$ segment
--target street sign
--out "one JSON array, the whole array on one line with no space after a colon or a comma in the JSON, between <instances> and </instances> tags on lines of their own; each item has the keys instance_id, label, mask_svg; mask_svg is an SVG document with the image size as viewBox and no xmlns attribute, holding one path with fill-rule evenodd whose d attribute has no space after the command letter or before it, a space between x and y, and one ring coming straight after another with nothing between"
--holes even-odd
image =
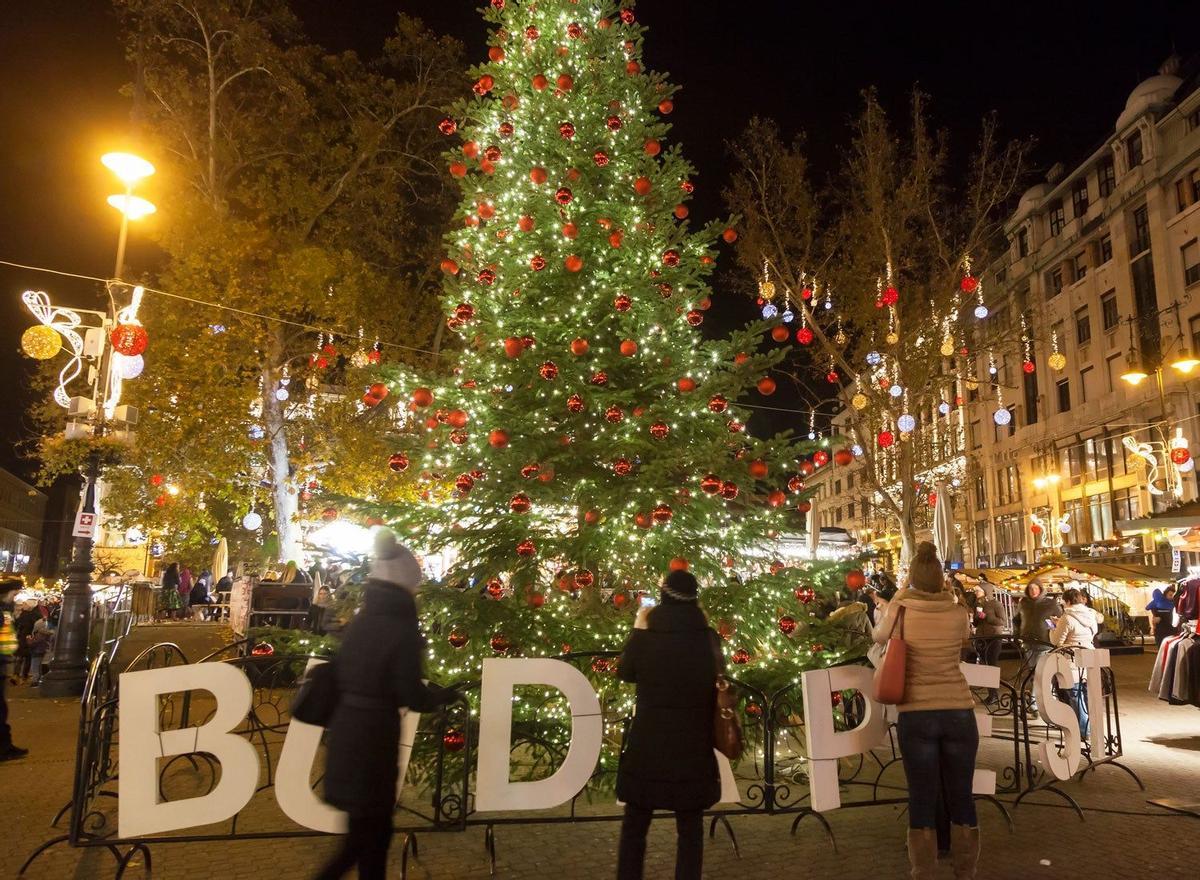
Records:
<instances>
[{"instance_id":1,"label":"street sign","mask_svg":"<svg viewBox=\"0 0 1200 880\"><path fill-rule=\"evenodd\" d=\"M80 512L76 516L72 536L78 538L93 538L95 533L96 523L96 514Z\"/></svg>"}]
</instances>

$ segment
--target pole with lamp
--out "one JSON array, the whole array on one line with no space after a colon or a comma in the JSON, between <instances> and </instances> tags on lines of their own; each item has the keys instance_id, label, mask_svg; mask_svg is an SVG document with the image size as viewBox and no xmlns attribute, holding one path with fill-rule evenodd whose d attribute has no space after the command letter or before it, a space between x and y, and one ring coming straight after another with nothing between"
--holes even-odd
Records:
<instances>
[{"instance_id":1,"label":"pole with lamp","mask_svg":"<svg viewBox=\"0 0 1200 880\"><path fill-rule=\"evenodd\" d=\"M137 183L155 172L152 163L130 153L110 153L100 161L124 183L126 190L107 199L121 214L114 278L106 285L109 302L108 312L52 308L45 293L26 293L26 303L42 324L25 332L41 346L26 346L26 353L43 360L56 355L65 337L73 357L61 374L54 399L68 411L66 439L111 437L118 440L131 440L137 411L119 405L122 382L140 374L147 335L137 318L143 288L133 288L131 303L118 309L115 294L125 286L122 281L129 223L154 213L155 205L133 193ZM68 567L53 667L43 679L40 693L48 698L81 695L87 677L91 610L94 536L97 525L97 486L102 474L103 456L94 443L83 468L84 486L80 509L75 521L72 560ZM86 360L91 397L69 397L65 386L82 372ZM100 318L99 327L84 325L80 314L94 315Z\"/></svg>"}]
</instances>

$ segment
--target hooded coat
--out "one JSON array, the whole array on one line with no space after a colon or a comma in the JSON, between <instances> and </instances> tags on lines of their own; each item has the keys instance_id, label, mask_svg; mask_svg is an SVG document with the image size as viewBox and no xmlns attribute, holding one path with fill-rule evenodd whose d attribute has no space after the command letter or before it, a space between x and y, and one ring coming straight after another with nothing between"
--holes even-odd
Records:
<instances>
[{"instance_id":1,"label":"hooded coat","mask_svg":"<svg viewBox=\"0 0 1200 880\"><path fill-rule=\"evenodd\" d=\"M996 597L994 584L983 585L984 595L977 605L977 611L975 619L975 627L976 635L982 637L992 637L1004 635L1007 629L1006 615L1003 606Z\"/></svg>"},{"instance_id":2,"label":"hooded coat","mask_svg":"<svg viewBox=\"0 0 1200 880\"><path fill-rule=\"evenodd\" d=\"M1069 605L1058 619L1057 625L1053 631L1053 642L1057 647L1074 648L1092 648L1101 623L1099 615L1085 604Z\"/></svg>"},{"instance_id":3,"label":"hooded coat","mask_svg":"<svg viewBox=\"0 0 1200 880\"><path fill-rule=\"evenodd\" d=\"M715 682L718 672L725 671L719 638L695 602L681 602L664 596L661 603L648 614L646 629L634 629L627 642L618 667L619 678L636 685L636 711L624 741L617 780L617 795L620 800L643 808L682 811L707 809L719 800L721 784L714 749Z\"/></svg>"},{"instance_id":4,"label":"hooded coat","mask_svg":"<svg viewBox=\"0 0 1200 880\"><path fill-rule=\"evenodd\" d=\"M328 729L324 796L329 803L355 816L390 815L396 805L401 707L420 712L433 710L453 697L453 692L423 683L421 658L425 642L420 634L414 597L408 589L377 580L367 580L362 607L348 627L335 659L339 701Z\"/></svg>"},{"instance_id":5,"label":"hooded coat","mask_svg":"<svg viewBox=\"0 0 1200 880\"><path fill-rule=\"evenodd\" d=\"M898 706L898 712L952 709L971 709L975 703L959 665L963 642L970 636L970 622L966 610L955 601L952 593L905 589L895 596L873 634L876 643L886 643L895 629L895 636L906 642L905 701ZM901 628L896 622L900 609L905 609Z\"/></svg>"}]
</instances>

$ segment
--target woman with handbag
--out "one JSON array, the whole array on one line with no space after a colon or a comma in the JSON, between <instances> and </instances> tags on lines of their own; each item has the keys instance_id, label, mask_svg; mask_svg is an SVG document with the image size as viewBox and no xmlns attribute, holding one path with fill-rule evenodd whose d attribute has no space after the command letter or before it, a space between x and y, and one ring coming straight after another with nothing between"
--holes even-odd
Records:
<instances>
[{"instance_id":1,"label":"woman with handbag","mask_svg":"<svg viewBox=\"0 0 1200 880\"><path fill-rule=\"evenodd\" d=\"M687 571L673 571L664 579L657 607L642 607L619 662L618 676L636 686L636 712L626 736L617 777L617 797L626 804L618 855L618 880L642 879L647 834L654 809L674 811L677 833L676 880L700 880L703 855L703 811L719 801L721 784L714 749L714 720L717 678L725 671L720 639L697 604L698 582Z\"/></svg>"},{"instance_id":2,"label":"woman with handbag","mask_svg":"<svg viewBox=\"0 0 1200 880\"><path fill-rule=\"evenodd\" d=\"M980 847L972 786L978 741L973 698L959 665L963 642L970 636L970 621L967 612L945 588L942 567L932 543L920 542L910 566L908 586L895 596L873 634L876 642L889 644L888 655L897 640L903 641L904 673L902 696L898 696L898 736L908 787L909 820L908 851L913 880L930 880L935 877L937 853L936 813L940 787L951 824L951 847L955 879L974 880ZM886 654L880 672L889 664Z\"/></svg>"}]
</instances>

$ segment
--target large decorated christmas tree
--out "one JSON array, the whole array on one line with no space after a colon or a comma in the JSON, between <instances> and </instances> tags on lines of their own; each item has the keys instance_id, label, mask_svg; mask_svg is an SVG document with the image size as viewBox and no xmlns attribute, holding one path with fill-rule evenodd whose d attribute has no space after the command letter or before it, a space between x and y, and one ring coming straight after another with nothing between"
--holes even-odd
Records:
<instances>
[{"instance_id":1,"label":"large decorated christmas tree","mask_svg":"<svg viewBox=\"0 0 1200 880\"><path fill-rule=\"evenodd\" d=\"M365 406L395 407L395 479L414 481L421 501L397 507L359 500L350 509L395 527L418 551L453 554L444 584L424 592L422 614L430 639L431 673L443 681L476 677L484 658L498 655L541 656L620 649L643 592L652 592L670 568L689 568L702 582L702 601L740 677L766 686L794 681L799 669L842 662L862 650L851 634L818 611L843 581L843 571L827 563L786 564L778 555L778 538L804 527L800 448L785 434L766 441L747 434L748 411L736 402L775 391L770 373L783 351L759 351L767 325L755 325L718 342L701 336L718 242L737 238L723 223L693 229L688 219L695 169L665 140L676 88L641 64L644 33L629 2L606 0L493 0L483 13L492 26L488 62L471 70L474 96L456 105L440 125L450 144L446 166L463 193L443 262L447 323L462 339L452 370L422 376L394 367L364 397ZM828 451L818 450L814 465L833 467ZM592 670L601 679L611 666L601 661Z\"/></svg>"}]
</instances>

